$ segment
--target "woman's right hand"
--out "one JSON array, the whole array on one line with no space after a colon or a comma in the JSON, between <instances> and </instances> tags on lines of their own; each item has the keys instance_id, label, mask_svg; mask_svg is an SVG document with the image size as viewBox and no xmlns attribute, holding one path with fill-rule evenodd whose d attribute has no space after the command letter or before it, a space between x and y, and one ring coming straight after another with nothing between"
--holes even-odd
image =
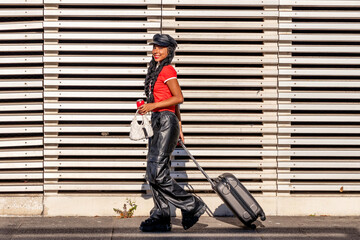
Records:
<instances>
[{"instance_id":1,"label":"woman's right hand","mask_svg":"<svg viewBox=\"0 0 360 240\"><path fill-rule=\"evenodd\" d=\"M148 104L144 104L138 108L138 112L143 115L144 114L153 110L156 108L157 108L156 105L156 103L146 103Z\"/></svg>"}]
</instances>

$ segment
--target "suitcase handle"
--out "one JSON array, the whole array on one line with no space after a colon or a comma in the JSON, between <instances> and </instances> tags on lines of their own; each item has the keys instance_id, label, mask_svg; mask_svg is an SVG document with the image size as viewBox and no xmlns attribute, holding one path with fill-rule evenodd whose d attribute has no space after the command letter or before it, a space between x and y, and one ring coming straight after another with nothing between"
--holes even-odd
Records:
<instances>
[{"instance_id":1,"label":"suitcase handle","mask_svg":"<svg viewBox=\"0 0 360 240\"><path fill-rule=\"evenodd\" d=\"M181 139L179 139L179 142L182 147L186 152L191 159L193 160L197 167L202 173L210 183L213 190L215 189L215 184L198 163L192 155L188 150Z\"/></svg>"}]
</instances>

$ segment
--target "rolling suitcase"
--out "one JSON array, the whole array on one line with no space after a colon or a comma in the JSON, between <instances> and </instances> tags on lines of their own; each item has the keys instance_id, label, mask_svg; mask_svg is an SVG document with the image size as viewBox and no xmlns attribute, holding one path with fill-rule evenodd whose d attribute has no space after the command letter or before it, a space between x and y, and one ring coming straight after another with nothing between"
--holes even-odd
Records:
<instances>
[{"instance_id":1,"label":"rolling suitcase","mask_svg":"<svg viewBox=\"0 0 360 240\"><path fill-rule=\"evenodd\" d=\"M249 192L232 173L225 173L221 175L213 181L205 172L187 149L184 144L180 139L179 142L183 148L206 178L210 183L213 189L220 197L227 206L242 223L248 227L255 229L256 225L252 223L259 217L264 222L266 218L264 211L261 207Z\"/></svg>"}]
</instances>

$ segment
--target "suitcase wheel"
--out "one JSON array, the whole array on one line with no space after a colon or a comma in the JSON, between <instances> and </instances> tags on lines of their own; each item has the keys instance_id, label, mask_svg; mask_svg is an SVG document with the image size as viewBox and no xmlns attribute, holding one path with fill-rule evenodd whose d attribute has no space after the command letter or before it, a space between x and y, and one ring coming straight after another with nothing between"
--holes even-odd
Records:
<instances>
[{"instance_id":1,"label":"suitcase wheel","mask_svg":"<svg viewBox=\"0 0 360 240\"><path fill-rule=\"evenodd\" d=\"M264 221L266 220L266 217L264 213L262 213L260 217L261 220Z\"/></svg>"},{"instance_id":2,"label":"suitcase wheel","mask_svg":"<svg viewBox=\"0 0 360 240\"><path fill-rule=\"evenodd\" d=\"M256 229L256 225L255 224L251 224L250 227L253 231L254 230Z\"/></svg>"}]
</instances>

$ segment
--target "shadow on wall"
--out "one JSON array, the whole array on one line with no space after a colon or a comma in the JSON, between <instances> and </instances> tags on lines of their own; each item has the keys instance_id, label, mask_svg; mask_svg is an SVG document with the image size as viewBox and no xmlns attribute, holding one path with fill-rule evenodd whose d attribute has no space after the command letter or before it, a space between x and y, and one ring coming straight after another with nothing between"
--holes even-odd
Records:
<instances>
[{"instance_id":1,"label":"shadow on wall","mask_svg":"<svg viewBox=\"0 0 360 240\"><path fill-rule=\"evenodd\" d=\"M213 213L213 216L216 217L222 216L227 217L233 217L234 215L230 209L224 204L222 204L218 207L217 207Z\"/></svg>"}]
</instances>

